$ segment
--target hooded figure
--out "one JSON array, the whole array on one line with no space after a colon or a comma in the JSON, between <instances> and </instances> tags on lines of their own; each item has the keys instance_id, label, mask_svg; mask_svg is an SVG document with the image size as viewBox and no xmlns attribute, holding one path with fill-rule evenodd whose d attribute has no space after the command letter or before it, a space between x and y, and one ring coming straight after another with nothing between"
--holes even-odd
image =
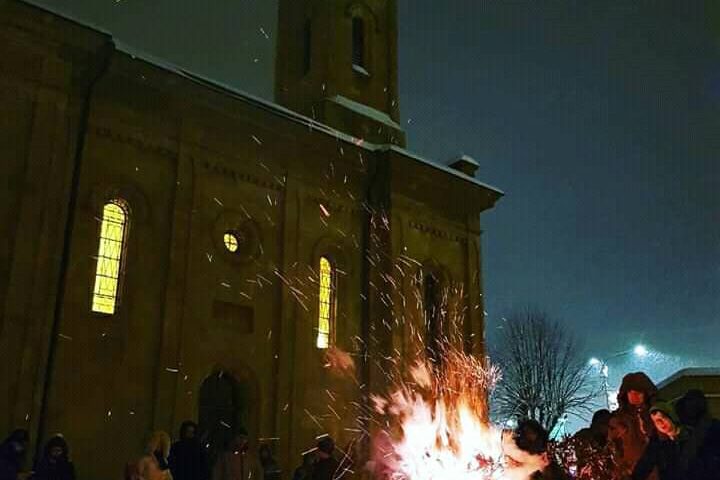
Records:
<instances>
[{"instance_id":1,"label":"hooded figure","mask_svg":"<svg viewBox=\"0 0 720 480\"><path fill-rule=\"evenodd\" d=\"M696 469L704 472L703 477L709 480L720 480L720 421L711 417L708 409L707 400L702 390L693 389L688 391L676 404L676 410L681 423L692 428L694 432L698 446L698 456Z\"/></svg>"},{"instance_id":2,"label":"hooded figure","mask_svg":"<svg viewBox=\"0 0 720 480\"><path fill-rule=\"evenodd\" d=\"M653 470L657 468L659 480L705 480L704 478L696 475L693 470L697 460L698 447L696 439L691 429L682 425L672 405L664 402L657 402L650 409L650 415L658 434L651 439L646 449L633 470L632 480L644 480L648 478Z\"/></svg>"},{"instance_id":3,"label":"hooded figure","mask_svg":"<svg viewBox=\"0 0 720 480\"><path fill-rule=\"evenodd\" d=\"M42 457L39 461L33 476L33 480L75 480L74 464L69 460L69 450L68 445L62 435L56 435L47 442L44 448Z\"/></svg>"},{"instance_id":4,"label":"hooded figure","mask_svg":"<svg viewBox=\"0 0 720 480\"><path fill-rule=\"evenodd\" d=\"M168 434L163 431L156 431L151 436L145 450L145 455L139 460L139 469L144 480L172 480L172 476L168 463L168 459L170 448L170 439Z\"/></svg>"},{"instance_id":5,"label":"hooded figure","mask_svg":"<svg viewBox=\"0 0 720 480\"><path fill-rule=\"evenodd\" d=\"M27 431L23 429L17 429L10 434L0 445L0 480L16 480L23 464L25 456L29 436Z\"/></svg>"},{"instance_id":6,"label":"hooded figure","mask_svg":"<svg viewBox=\"0 0 720 480\"><path fill-rule=\"evenodd\" d=\"M179 433L179 440L172 445L168 461L174 480L206 480L208 476L208 468L206 455L198 437L198 425L189 420L182 423Z\"/></svg>"},{"instance_id":7,"label":"hooded figure","mask_svg":"<svg viewBox=\"0 0 720 480\"><path fill-rule=\"evenodd\" d=\"M649 410L657 394L657 388L647 375L643 371L626 374L623 380L617 398L619 407L615 414L623 417L622 422L628 426L625 434L619 441L622 445L622 458L616 459L621 463L628 466L631 472L649 441L656 435L655 428L650 418Z\"/></svg>"},{"instance_id":8,"label":"hooded figure","mask_svg":"<svg viewBox=\"0 0 720 480\"><path fill-rule=\"evenodd\" d=\"M337 475L339 467L339 463L333 454L335 449L335 444L333 439L329 436L325 436L317 442L317 448L316 452L317 456L317 460L313 468L311 480L333 480Z\"/></svg>"}]
</instances>

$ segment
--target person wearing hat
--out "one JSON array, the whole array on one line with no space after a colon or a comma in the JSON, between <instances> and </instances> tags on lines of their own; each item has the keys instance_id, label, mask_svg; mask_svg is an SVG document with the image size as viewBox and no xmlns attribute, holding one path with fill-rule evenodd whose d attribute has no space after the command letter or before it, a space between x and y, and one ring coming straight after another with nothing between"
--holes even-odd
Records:
<instances>
[{"instance_id":1,"label":"person wearing hat","mask_svg":"<svg viewBox=\"0 0 720 480\"><path fill-rule=\"evenodd\" d=\"M312 480L330 480L335 479L338 473L339 463L335 458L333 454L335 449L335 444L333 439L329 436L323 436L317 443L317 460L312 470Z\"/></svg>"},{"instance_id":2,"label":"person wearing hat","mask_svg":"<svg viewBox=\"0 0 720 480\"><path fill-rule=\"evenodd\" d=\"M650 416L657 433L651 440L635 467L632 474L632 480L645 480L656 467L659 480L699 480L703 478L693 471L696 464L698 447L692 429L682 425L672 404L664 402L655 402L649 410Z\"/></svg>"}]
</instances>

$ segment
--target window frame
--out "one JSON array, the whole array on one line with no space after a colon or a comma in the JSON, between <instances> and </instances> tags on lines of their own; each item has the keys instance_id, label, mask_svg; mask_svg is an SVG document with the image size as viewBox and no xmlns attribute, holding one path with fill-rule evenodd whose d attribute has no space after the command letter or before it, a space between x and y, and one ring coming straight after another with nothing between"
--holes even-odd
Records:
<instances>
[{"instance_id":1,"label":"window frame","mask_svg":"<svg viewBox=\"0 0 720 480\"><path fill-rule=\"evenodd\" d=\"M315 348L319 350L326 350L335 344L335 335L337 324L338 290L338 271L337 264L330 255L324 254L319 256L318 263L318 291L317 316L315 324L315 333L314 337ZM323 261L327 262L330 270L329 277L327 308L328 314L328 329L326 341L326 345L322 346L320 341L323 334L320 324L321 320L323 299L322 301L323 277Z\"/></svg>"},{"instance_id":2,"label":"window frame","mask_svg":"<svg viewBox=\"0 0 720 480\"><path fill-rule=\"evenodd\" d=\"M101 216L96 236L95 266L92 273L93 281L91 291L90 312L95 315L106 316L112 316L117 314L122 302L126 270L129 235L132 214L129 202L121 197L112 197L102 203ZM103 249L103 241L111 242L118 241L102 235L107 222L113 222L106 218L106 209L111 205L118 207L124 216L121 226L122 230L121 235L118 258L112 258L108 260L117 262L117 275L115 279L115 289L112 300L112 312L96 309L96 297L105 297L100 299L106 301L108 296L98 292L98 283L100 278L104 276L99 271L102 259L109 259L100 255Z\"/></svg>"}]
</instances>

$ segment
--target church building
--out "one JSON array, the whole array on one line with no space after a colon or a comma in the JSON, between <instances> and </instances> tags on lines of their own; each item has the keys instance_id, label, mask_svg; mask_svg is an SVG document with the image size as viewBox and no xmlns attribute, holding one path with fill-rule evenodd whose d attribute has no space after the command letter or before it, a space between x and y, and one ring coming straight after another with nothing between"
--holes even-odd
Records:
<instances>
[{"instance_id":1,"label":"church building","mask_svg":"<svg viewBox=\"0 0 720 480\"><path fill-rule=\"evenodd\" d=\"M0 436L14 428L28 428L33 451L58 431L68 440L79 480L119 478L126 462L139 456L151 431L165 430L175 437L182 420L198 421L205 441L216 449L234 433L246 430L253 444L268 443L285 471L290 472L319 435L331 434L342 447L359 431L357 411L367 404L369 392L384 388L388 358L410 362L419 355L432 355L439 337L450 338L468 352L484 355L480 213L491 208L503 193L475 179L477 164L465 155L444 166L408 151L398 108L397 6L394 0L280 0L274 104L116 45L111 34L21 0L0 0L0 232ZM351 381L328 368L328 352L338 350L356 360ZM452 325L440 318L452 310L461 321Z\"/></svg>"}]
</instances>

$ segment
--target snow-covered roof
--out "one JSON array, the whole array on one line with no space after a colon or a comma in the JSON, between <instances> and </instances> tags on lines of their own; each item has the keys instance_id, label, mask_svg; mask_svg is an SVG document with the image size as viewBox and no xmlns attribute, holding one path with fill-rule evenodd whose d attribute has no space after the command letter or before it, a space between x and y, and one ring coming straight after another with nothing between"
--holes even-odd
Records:
<instances>
[{"instance_id":1,"label":"snow-covered roof","mask_svg":"<svg viewBox=\"0 0 720 480\"><path fill-rule=\"evenodd\" d=\"M663 388L669 384L682 377L718 376L720 376L720 368L714 367L692 367L679 370L658 384L658 388Z\"/></svg>"},{"instance_id":2,"label":"snow-covered roof","mask_svg":"<svg viewBox=\"0 0 720 480\"><path fill-rule=\"evenodd\" d=\"M148 53L115 40L111 33L84 20L77 19L67 14L51 8L35 0L19 0L21 1L87 28L91 29L111 38L117 50L128 55L134 59L138 59L159 68L181 76L192 82L217 91L298 123L369 151L384 151L391 150L483 188L493 191L500 195L505 195L502 191L450 167L432 161L398 146L386 144L374 144L349 135L275 103L205 76L180 67L166 60L158 58ZM385 113L341 96L334 96L330 100L369 116L391 127L400 129L400 126Z\"/></svg>"},{"instance_id":3,"label":"snow-covered roof","mask_svg":"<svg viewBox=\"0 0 720 480\"><path fill-rule=\"evenodd\" d=\"M470 156L465 154L461 154L460 156L454 157L447 162L448 166L458 162L465 162L477 167L480 167L480 165L474 158Z\"/></svg>"},{"instance_id":4,"label":"snow-covered roof","mask_svg":"<svg viewBox=\"0 0 720 480\"><path fill-rule=\"evenodd\" d=\"M341 95L337 95L327 99L329 101L343 106L355 112L370 118L392 128L400 130L402 128L386 113L378 110L350 99Z\"/></svg>"},{"instance_id":5,"label":"snow-covered roof","mask_svg":"<svg viewBox=\"0 0 720 480\"><path fill-rule=\"evenodd\" d=\"M504 192L495 187L480 181L475 178L448 166L434 162L415 153L395 145L382 145L377 148L384 151L391 150L413 159L417 161L442 171L448 174L458 177L495 192L500 195L504 195Z\"/></svg>"},{"instance_id":6,"label":"snow-covered roof","mask_svg":"<svg viewBox=\"0 0 720 480\"><path fill-rule=\"evenodd\" d=\"M62 12L51 6L36 0L20 0L23 2L46 11L71 22L75 23L80 26L88 28L97 32L112 37L112 33L101 27L91 23L86 20L75 17L65 12Z\"/></svg>"}]
</instances>

